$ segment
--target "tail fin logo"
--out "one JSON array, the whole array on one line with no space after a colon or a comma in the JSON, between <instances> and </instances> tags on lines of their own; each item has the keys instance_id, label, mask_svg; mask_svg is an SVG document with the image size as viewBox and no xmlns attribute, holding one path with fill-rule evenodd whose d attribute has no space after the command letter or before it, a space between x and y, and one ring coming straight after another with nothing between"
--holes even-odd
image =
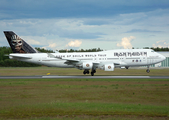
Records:
<instances>
[{"instance_id":1,"label":"tail fin logo","mask_svg":"<svg viewBox=\"0 0 169 120\"><path fill-rule=\"evenodd\" d=\"M21 38L19 36L15 35L14 34L11 38L11 43L16 51L21 52L20 49L21 51L22 45L23 43Z\"/></svg>"},{"instance_id":2,"label":"tail fin logo","mask_svg":"<svg viewBox=\"0 0 169 120\"><path fill-rule=\"evenodd\" d=\"M14 53L38 53L38 51L32 47L32 46L27 43L12 31L4 31L4 33L8 41L9 45L10 45L13 52Z\"/></svg>"}]
</instances>

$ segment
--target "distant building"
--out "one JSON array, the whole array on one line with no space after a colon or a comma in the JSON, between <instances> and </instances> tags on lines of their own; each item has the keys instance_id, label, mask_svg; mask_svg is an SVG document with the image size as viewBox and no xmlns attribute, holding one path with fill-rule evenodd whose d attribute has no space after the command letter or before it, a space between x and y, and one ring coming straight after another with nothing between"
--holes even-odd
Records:
<instances>
[{"instance_id":1,"label":"distant building","mask_svg":"<svg viewBox=\"0 0 169 120\"><path fill-rule=\"evenodd\" d=\"M169 52L168 51L164 52L165 51L161 52L156 52L158 53L165 56L166 58L167 59L162 62L157 64L156 64L150 67L169 67Z\"/></svg>"}]
</instances>

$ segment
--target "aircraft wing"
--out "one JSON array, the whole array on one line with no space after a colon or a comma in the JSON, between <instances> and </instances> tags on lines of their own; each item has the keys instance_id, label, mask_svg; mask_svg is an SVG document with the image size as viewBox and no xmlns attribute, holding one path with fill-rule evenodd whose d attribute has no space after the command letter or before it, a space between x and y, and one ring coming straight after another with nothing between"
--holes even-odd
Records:
<instances>
[{"instance_id":1,"label":"aircraft wing","mask_svg":"<svg viewBox=\"0 0 169 120\"><path fill-rule=\"evenodd\" d=\"M79 62L81 60L75 59L69 59L58 57L54 57L62 60L65 60L69 62Z\"/></svg>"},{"instance_id":2,"label":"aircraft wing","mask_svg":"<svg viewBox=\"0 0 169 120\"><path fill-rule=\"evenodd\" d=\"M63 60L66 60L70 62L79 62L81 60L75 59L70 59L59 57L55 56L50 53L47 53L50 58L55 58Z\"/></svg>"},{"instance_id":3,"label":"aircraft wing","mask_svg":"<svg viewBox=\"0 0 169 120\"><path fill-rule=\"evenodd\" d=\"M99 65L99 64L104 65L109 64L120 65L120 63L112 61L108 61L110 62L103 62L95 63L94 61L94 64Z\"/></svg>"},{"instance_id":4,"label":"aircraft wing","mask_svg":"<svg viewBox=\"0 0 169 120\"><path fill-rule=\"evenodd\" d=\"M114 63L114 65L120 65L120 63Z\"/></svg>"},{"instance_id":5,"label":"aircraft wing","mask_svg":"<svg viewBox=\"0 0 169 120\"><path fill-rule=\"evenodd\" d=\"M75 65L79 63L81 61L77 59L70 59L58 57L54 57L62 60L66 60L66 62L64 62L65 64L70 65Z\"/></svg>"},{"instance_id":6,"label":"aircraft wing","mask_svg":"<svg viewBox=\"0 0 169 120\"><path fill-rule=\"evenodd\" d=\"M62 60L66 60L66 62L63 62L68 65L73 65L79 68L80 68L84 65L82 64L89 64L90 63L94 68L98 68L104 66L113 65L114 68L115 65L119 65L122 64L117 62L111 61L107 62L106 60L106 62L100 61L85 61L77 59L73 59L58 57L53 55L49 53L48 52L48 56L52 57L53 58L61 59Z\"/></svg>"},{"instance_id":7,"label":"aircraft wing","mask_svg":"<svg viewBox=\"0 0 169 120\"><path fill-rule=\"evenodd\" d=\"M73 59L64 59L62 60L66 60L70 62L79 62L81 60Z\"/></svg>"}]
</instances>

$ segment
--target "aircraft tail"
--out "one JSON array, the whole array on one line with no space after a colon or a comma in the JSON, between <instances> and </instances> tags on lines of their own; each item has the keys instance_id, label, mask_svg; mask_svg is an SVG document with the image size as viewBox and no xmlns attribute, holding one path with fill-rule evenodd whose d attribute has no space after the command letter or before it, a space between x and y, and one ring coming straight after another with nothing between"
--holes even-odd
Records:
<instances>
[{"instance_id":1,"label":"aircraft tail","mask_svg":"<svg viewBox=\"0 0 169 120\"><path fill-rule=\"evenodd\" d=\"M15 53L38 53L38 51L31 46L22 39L12 31L4 31L4 33L11 48L14 54Z\"/></svg>"}]
</instances>

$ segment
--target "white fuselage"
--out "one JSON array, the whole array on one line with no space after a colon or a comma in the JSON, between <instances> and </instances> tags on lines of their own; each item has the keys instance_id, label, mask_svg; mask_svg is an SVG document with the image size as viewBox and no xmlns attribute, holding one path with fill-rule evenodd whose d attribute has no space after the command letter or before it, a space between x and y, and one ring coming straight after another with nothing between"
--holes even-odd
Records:
<instances>
[{"instance_id":1,"label":"white fuselage","mask_svg":"<svg viewBox=\"0 0 169 120\"><path fill-rule=\"evenodd\" d=\"M33 63L43 65L56 67L71 68L76 67L74 68L82 69L86 69L86 67L82 67L84 63L90 63L95 68L93 69L100 68L102 69L103 66L107 64L115 64L112 66L117 67L124 67L143 66L147 66L158 63L166 59L165 58L163 55L157 53L150 49L120 49L118 50L112 50L97 52L87 52L67 53L38 53L22 54L18 54L16 53L10 54L10 58L13 59L15 59L21 61Z\"/></svg>"}]
</instances>

